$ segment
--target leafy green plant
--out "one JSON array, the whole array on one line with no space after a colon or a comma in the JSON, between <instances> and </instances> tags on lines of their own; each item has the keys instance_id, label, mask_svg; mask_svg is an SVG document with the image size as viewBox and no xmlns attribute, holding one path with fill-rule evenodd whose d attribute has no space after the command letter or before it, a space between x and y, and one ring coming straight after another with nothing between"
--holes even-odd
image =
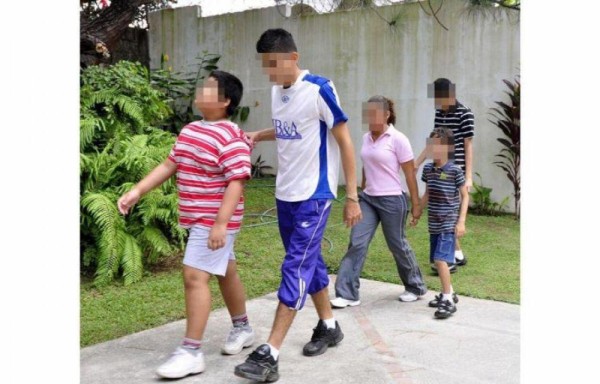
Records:
<instances>
[{"instance_id":1,"label":"leafy green plant","mask_svg":"<svg viewBox=\"0 0 600 384\"><path fill-rule=\"evenodd\" d=\"M268 165L266 165L265 161L261 159L261 155L259 155L255 162L252 164L251 169L252 178L260 178L271 177L275 176L273 174L268 172L268 171L273 169L273 167Z\"/></svg>"},{"instance_id":2,"label":"leafy green plant","mask_svg":"<svg viewBox=\"0 0 600 384\"><path fill-rule=\"evenodd\" d=\"M172 110L166 101L163 93L151 86L148 80L149 72L142 64L122 61L110 67L92 66L82 72L80 84L80 150L84 152L93 149L102 150L111 138L124 134L142 134L151 126L155 126L172 114Z\"/></svg>"},{"instance_id":3,"label":"leafy green plant","mask_svg":"<svg viewBox=\"0 0 600 384\"><path fill-rule=\"evenodd\" d=\"M147 70L141 64L122 61L111 67L89 67L82 72L80 99L80 208L80 252L82 273L94 273L96 285L104 285L122 274L126 286L142 278L145 264L154 262L161 256L168 255L183 249L186 233L178 226L177 209L177 190L172 179L142 198L136 207L126 218L117 211L116 201L119 197L166 158L175 141L175 135L157 128L172 112L166 95L152 87Z\"/></svg>"},{"instance_id":4,"label":"leafy green plant","mask_svg":"<svg viewBox=\"0 0 600 384\"><path fill-rule=\"evenodd\" d=\"M471 213L490 216L496 216L503 213L508 203L508 197L504 198L501 202L494 202L491 197L492 188L483 186L482 178L479 173L475 172L476 176L479 177L480 184L473 182L472 192L470 192L470 204L471 202L470 211Z\"/></svg>"},{"instance_id":5,"label":"leafy green plant","mask_svg":"<svg viewBox=\"0 0 600 384\"><path fill-rule=\"evenodd\" d=\"M497 100L498 108L491 108L491 114L495 119L490 121L501 130L504 136L497 139L503 146L500 153L495 156L500 159L493 163L504 170L513 187L515 217L520 218L520 83L517 76L514 83L507 80L503 80L510 92L504 92L510 97L510 103L505 103Z\"/></svg>"},{"instance_id":6,"label":"leafy green plant","mask_svg":"<svg viewBox=\"0 0 600 384\"><path fill-rule=\"evenodd\" d=\"M204 51L195 58L198 60L198 67L196 73L189 73L173 72L171 67L168 65L169 57L165 54L161 55L161 69L151 70L151 81L152 85L161 90L167 95L169 104L175 113L163 125L164 128L174 133L178 133L184 125L192 121L202 118L194 113L193 105L195 97L195 91L200 82L212 71L218 69L217 63L220 59L220 55L210 53Z\"/></svg>"},{"instance_id":7,"label":"leafy green plant","mask_svg":"<svg viewBox=\"0 0 600 384\"><path fill-rule=\"evenodd\" d=\"M250 111L250 107L248 106L238 106L235 110L233 115L231 116L231 120L234 122L242 124L246 122L248 118Z\"/></svg>"}]
</instances>

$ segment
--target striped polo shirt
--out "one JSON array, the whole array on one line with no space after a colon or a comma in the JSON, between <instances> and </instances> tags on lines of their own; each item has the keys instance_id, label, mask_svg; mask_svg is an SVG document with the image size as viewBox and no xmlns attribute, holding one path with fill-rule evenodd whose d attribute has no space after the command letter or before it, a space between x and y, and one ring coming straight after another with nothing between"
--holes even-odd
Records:
<instances>
[{"instance_id":1,"label":"striped polo shirt","mask_svg":"<svg viewBox=\"0 0 600 384\"><path fill-rule=\"evenodd\" d=\"M238 179L249 179L251 174L250 147L245 135L236 124L226 120L212 122L200 121L193 122L185 126L180 133L167 159L177 164L177 183L179 202L179 225L185 228L190 228L197 225L209 229L213 226L223 199L224 193L229 182ZM227 226L227 233L236 233L240 230L244 208L244 201L242 195Z\"/></svg>"},{"instance_id":2,"label":"striped polo shirt","mask_svg":"<svg viewBox=\"0 0 600 384\"><path fill-rule=\"evenodd\" d=\"M466 107L457 100L455 106L451 108L446 112L441 109L436 109L434 123L434 127L439 127L450 128L454 135L454 158L453 162L465 172L465 152L464 145L465 139L474 137L474 116L470 109Z\"/></svg>"},{"instance_id":3,"label":"striped polo shirt","mask_svg":"<svg viewBox=\"0 0 600 384\"><path fill-rule=\"evenodd\" d=\"M449 160L446 164L439 168L432 163L428 163L424 167L421 180L427 184L428 198L428 224L430 233L434 234L454 232L456 224L458 220L460 204L459 192L459 188L465 184L465 179L463 171L456 165Z\"/></svg>"}]
</instances>

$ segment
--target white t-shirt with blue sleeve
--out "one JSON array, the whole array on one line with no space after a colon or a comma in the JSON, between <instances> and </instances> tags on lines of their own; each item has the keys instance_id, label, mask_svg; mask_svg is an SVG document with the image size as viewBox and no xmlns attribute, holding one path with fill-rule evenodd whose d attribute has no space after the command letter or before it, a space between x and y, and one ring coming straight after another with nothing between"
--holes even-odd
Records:
<instances>
[{"instance_id":1,"label":"white t-shirt with blue sleeve","mask_svg":"<svg viewBox=\"0 0 600 384\"><path fill-rule=\"evenodd\" d=\"M278 169L276 183L276 198L283 201L293 202L314 199L334 199L337 195L337 191L340 157L339 147L331 132L332 127L349 119L339 105L339 100L333 83L326 78L311 74L305 69L293 85L286 89L279 85L272 86L272 121L276 134L278 157Z\"/></svg>"}]
</instances>

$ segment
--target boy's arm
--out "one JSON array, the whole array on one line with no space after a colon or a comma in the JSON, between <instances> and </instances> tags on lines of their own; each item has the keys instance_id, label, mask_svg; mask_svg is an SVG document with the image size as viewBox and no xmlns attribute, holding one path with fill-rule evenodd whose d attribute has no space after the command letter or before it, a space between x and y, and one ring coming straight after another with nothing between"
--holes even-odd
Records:
<instances>
[{"instance_id":1,"label":"boy's arm","mask_svg":"<svg viewBox=\"0 0 600 384\"><path fill-rule=\"evenodd\" d=\"M126 215L131 207L137 203L142 196L151 190L160 185L176 173L177 168L177 164L168 159L167 159L156 167L145 177L131 189L131 190L120 197L117 203L118 209L123 215Z\"/></svg>"},{"instance_id":2,"label":"boy's arm","mask_svg":"<svg viewBox=\"0 0 600 384\"><path fill-rule=\"evenodd\" d=\"M362 214L358 202L356 175L356 167L354 155L354 148L346 122L340 122L331 129L333 135L337 142L340 149L342 165L346 183L346 199L344 209L344 221L347 227L351 227L358 223L362 218Z\"/></svg>"},{"instance_id":3,"label":"boy's arm","mask_svg":"<svg viewBox=\"0 0 600 384\"><path fill-rule=\"evenodd\" d=\"M470 192L472 185L472 173L473 163L472 142L474 138L470 137L465 139L464 144L465 148L465 184L467 188L467 192Z\"/></svg>"},{"instance_id":4,"label":"boy's arm","mask_svg":"<svg viewBox=\"0 0 600 384\"><path fill-rule=\"evenodd\" d=\"M417 173L419 168L421 165L425 160L427 155L426 150L426 148L424 148L418 157L414 162L414 171L415 175Z\"/></svg>"},{"instance_id":5,"label":"boy's arm","mask_svg":"<svg viewBox=\"0 0 600 384\"><path fill-rule=\"evenodd\" d=\"M460 190L461 200L460 211L458 221L456 227L456 233L457 237L461 237L465 234L466 230L465 226L466 224L466 217L468 208L469 200L469 194L466 183L460 187L459 192Z\"/></svg>"},{"instance_id":6,"label":"boy's arm","mask_svg":"<svg viewBox=\"0 0 600 384\"><path fill-rule=\"evenodd\" d=\"M419 201L419 196L418 187L415 174L414 167L414 161L412 159L408 161L401 164L402 169L404 174L411 199L411 213L414 219L418 220L420 217L422 212Z\"/></svg>"},{"instance_id":7,"label":"boy's arm","mask_svg":"<svg viewBox=\"0 0 600 384\"><path fill-rule=\"evenodd\" d=\"M226 232L228 223L234 213L243 191L245 183L245 179L235 179L230 181L225 191L222 202L220 207L214 224L209 234L208 243L208 249L215 250L225 246Z\"/></svg>"},{"instance_id":8,"label":"boy's arm","mask_svg":"<svg viewBox=\"0 0 600 384\"><path fill-rule=\"evenodd\" d=\"M258 131L249 132L245 132L245 133L250 140L255 144L259 142L260 141L272 141L276 139L275 130L274 128L269 128Z\"/></svg>"}]
</instances>

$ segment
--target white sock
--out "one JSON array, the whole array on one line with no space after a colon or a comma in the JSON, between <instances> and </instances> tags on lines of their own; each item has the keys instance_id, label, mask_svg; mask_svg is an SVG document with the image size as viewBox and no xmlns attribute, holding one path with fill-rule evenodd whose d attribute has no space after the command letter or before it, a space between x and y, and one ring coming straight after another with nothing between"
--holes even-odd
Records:
<instances>
[{"instance_id":1,"label":"white sock","mask_svg":"<svg viewBox=\"0 0 600 384\"><path fill-rule=\"evenodd\" d=\"M335 319L333 316L332 318L323 320L323 321L328 329L335 329Z\"/></svg>"},{"instance_id":2,"label":"white sock","mask_svg":"<svg viewBox=\"0 0 600 384\"><path fill-rule=\"evenodd\" d=\"M455 250L455 259L459 260L463 260L464 258L464 256L462 250Z\"/></svg>"},{"instance_id":3,"label":"white sock","mask_svg":"<svg viewBox=\"0 0 600 384\"><path fill-rule=\"evenodd\" d=\"M273 346L271 344L267 343L270 349L270 353L272 357L276 360L278 359L279 354L279 350Z\"/></svg>"},{"instance_id":4,"label":"white sock","mask_svg":"<svg viewBox=\"0 0 600 384\"><path fill-rule=\"evenodd\" d=\"M447 300L451 302L452 302L452 293L447 293L449 294L443 293L443 300Z\"/></svg>"}]
</instances>

